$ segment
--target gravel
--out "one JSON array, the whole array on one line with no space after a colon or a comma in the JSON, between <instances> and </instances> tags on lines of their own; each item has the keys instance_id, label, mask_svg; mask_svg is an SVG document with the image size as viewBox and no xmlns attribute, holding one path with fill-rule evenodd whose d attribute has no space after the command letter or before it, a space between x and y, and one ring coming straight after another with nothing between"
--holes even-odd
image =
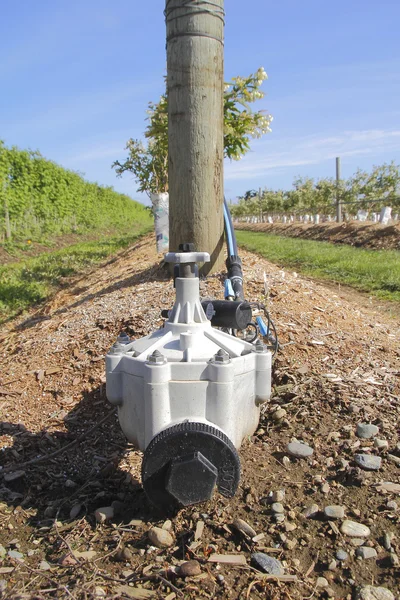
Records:
<instances>
[{"instance_id":1,"label":"gravel","mask_svg":"<svg viewBox=\"0 0 400 600\"><path fill-rule=\"evenodd\" d=\"M357 600L395 600L394 594L388 589L384 587L377 587L370 585L364 585L366 586L359 587L356 591L354 599Z\"/></svg>"},{"instance_id":2,"label":"gravel","mask_svg":"<svg viewBox=\"0 0 400 600\"><path fill-rule=\"evenodd\" d=\"M149 540L151 544L159 548L166 548L172 546L174 542L172 535L168 531L158 527L154 527L149 530L148 535Z\"/></svg>"},{"instance_id":3,"label":"gravel","mask_svg":"<svg viewBox=\"0 0 400 600\"><path fill-rule=\"evenodd\" d=\"M345 515L345 509L343 506L337 505L332 505L324 508L324 513L327 518L332 519L343 519Z\"/></svg>"},{"instance_id":4,"label":"gravel","mask_svg":"<svg viewBox=\"0 0 400 600\"><path fill-rule=\"evenodd\" d=\"M378 470L381 468L382 458L378 456L366 454L355 454L354 459L358 466L365 470L372 471Z\"/></svg>"},{"instance_id":5,"label":"gravel","mask_svg":"<svg viewBox=\"0 0 400 600\"><path fill-rule=\"evenodd\" d=\"M284 568L282 564L279 560L269 556L261 552L258 552L251 555L251 562L254 567L268 574L281 576L284 575Z\"/></svg>"},{"instance_id":6,"label":"gravel","mask_svg":"<svg viewBox=\"0 0 400 600\"><path fill-rule=\"evenodd\" d=\"M313 455L314 451L311 447L306 444L299 442L290 442L287 446L287 452L292 456L298 458L307 458Z\"/></svg>"},{"instance_id":7,"label":"gravel","mask_svg":"<svg viewBox=\"0 0 400 600\"><path fill-rule=\"evenodd\" d=\"M379 432L379 428L376 426L372 424L360 423L357 424L356 435L360 438L365 439L369 439L375 437Z\"/></svg>"},{"instance_id":8,"label":"gravel","mask_svg":"<svg viewBox=\"0 0 400 600\"><path fill-rule=\"evenodd\" d=\"M371 532L369 528L365 525L349 520L345 520L342 524L340 530L343 534L350 537L359 538L365 538L369 536Z\"/></svg>"}]
</instances>

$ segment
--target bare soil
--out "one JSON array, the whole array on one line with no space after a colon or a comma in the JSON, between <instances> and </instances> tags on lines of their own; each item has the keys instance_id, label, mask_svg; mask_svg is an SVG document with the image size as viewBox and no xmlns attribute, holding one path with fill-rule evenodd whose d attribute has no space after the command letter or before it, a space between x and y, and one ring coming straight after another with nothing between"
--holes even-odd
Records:
<instances>
[{"instance_id":1,"label":"bare soil","mask_svg":"<svg viewBox=\"0 0 400 600\"><path fill-rule=\"evenodd\" d=\"M382 585L399 594L400 569L383 543L384 533L393 532L392 555L400 555L400 512L387 502L399 499L399 491L385 491L382 481L400 484L400 468L388 455L399 456L400 319L344 290L335 289L278 268L252 253L242 252L247 300L267 303L283 346L274 364L274 394L253 437L243 442L240 452L243 474L238 492L232 500L216 496L208 503L182 510L168 522L149 505L140 483L141 455L123 438L115 412L88 435L89 429L111 411L105 395L104 356L121 329L138 338L162 325L161 310L173 306L174 289L162 266L151 235L79 279L74 279L41 308L0 328L0 495L0 543L8 554L0 562L0 585L4 598L159 598L294 599L317 597L350 598L360 584ZM364 544L376 549L377 558L358 560L352 540L340 531L342 521L326 520L322 511L327 505L342 505L348 519L367 525L372 532ZM286 572L283 578L269 579L251 566L250 555L258 550L281 560ZM377 424L380 438L388 441L388 450L376 450L373 440L361 440L354 434L359 421ZM169 527L176 543L167 549L152 548L147 535L151 526ZM361 471L355 464L353 455L359 451L383 456L380 471ZM276 524L266 498L270 492L284 490L285 522ZM315 449L312 457L303 461L288 457L286 446L294 437ZM201 281L201 295L222 298L222 273ZM209 562L211 553L241 555L246 563L238 566ZM255 541L239 533L232 525L235 518L243 518L262 537ZM183 579L178 566L187 559L197 559L202 573ZM95 523L94 510L114 503L115 517L105 524ZM315 519L303 518L302 511L314 503L321 508ZM347 561L333 565L331 561L340 547L350 553ZM279 421L273 415L278 407L287 411ZM195 540L199 522L205 523L203 533ZM267 275L267 290L264 285L264 270ZM76 441L64 452L56 452Z\"/></svg>"},{"instance_id":2,"label":"bare soil","mask_svg":"<svg viewBox=\"0 0 400 600\"><path fill-rule=\"evenodd\" d=\"M335 223L323 223L318 225L297 223L289 224L276 223L272 224L264 223L235 223L235 228L244 230L259 231L272 234L298 238L325 241L337 244L347 244L357 247L386 250L400 250L400 223L388 225L384 225L353 221L339 224Z\"/></svg>"}]
</instances>

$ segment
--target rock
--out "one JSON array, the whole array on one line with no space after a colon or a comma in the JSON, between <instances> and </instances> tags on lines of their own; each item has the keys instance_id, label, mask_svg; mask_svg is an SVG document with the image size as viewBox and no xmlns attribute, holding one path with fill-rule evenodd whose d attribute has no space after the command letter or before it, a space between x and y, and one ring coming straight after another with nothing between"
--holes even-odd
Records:
<instances>
[{"instance_id":1,"label":"rock","mask_svg":"<svg viewBox=\"0 0 400 600\"><path fill-rule=\"evenodd\" d=\"M291 532L297 529L297 525L294 523L285 523L285 531L287 532Z\"/></svg>"},{"instance_id":2,"label":"rock","mask_svg":"<svg viewBox=\"0 0 400 600\"><path fill-rule=\"evenodd\" d=\"M51 569L51 567L47 561L43 560L42 560L39 565L39 569L42 570L47 571Z\"/></svg>"},{"instance_id":3,"label":"rock","mask_svg":"<svg viewBox=\"0 0 400 600\"><path fill-rule=\"evenodd\" d=\"M302 516L305 518L315 518L318 514L320 510L318 505L317 504L313 504L310 506L305 508L302 512Z\"/></svg>"},{"instance_id":4,"label":"rock","mask_svg":"<svg viewBox=\"0 0 400 600\"><path fill-rule=\"evenodd\" d=\"M316 584L315 583L316 588L324 588L328 587L329 584L328 580L324 577L317 577Z\"/></svg>"},{"instance_id":5,"label":"rock","mask_svg":"<svg viewBox=\"0 0 400 600\"><path fill-rule=\"evenodd\" d=\"M25 476L25 471L21 470L20 470L9 473L6 473L4 476L4 481L8 483L18 480Z\"/></svg>"},{"instance_id":6,"label":"rock","mask_svg":"<svg viewBox=\"0 0 400 600\"><path fill-rule=\"evenodd\" d=\"M392 454L387 454L387 459L391 462L392 462L398 466L400 466L400 457L397 456Z\"/></svg>"},{"instance_id":7,"label":"rock","mask_svg":"<svg viewBox=\"0 0 400 600\"><path fill-rule=\"evenodd\" d=\"M200 563L196 560L190 560L186 562L185 562L181 565L180 566L178 572L179 576L183 578L196 576L201 574L201 568Z\"/></svg>"},{"instance_id":8,"label":"rock","mask_svg":"<svg viewBox=\"0 0 400 600\"><path fill-rule=\"evenodd\" d=\"M74 520L78 515L81 510L82 506L80 503L77 503L71 508L69 516L71 520Z\"/></svg>"},{"instance_id":9,"label":"rock","mask_svg":"<svg viewBox=\"0 0 400 600\"><path fill-rule=\"evenodd\" d=\"M374 437L379 433L379 429L377 426L370 424L362 423L358 423L357 426L356 431L356 435L360 438L365 439L369 439Z\"/></svg>"},{"instance_id":10,"label":"rock","mask_svg":"<svg viewBox=\"0 0 400 600\"><path fill-rule=\"evenodd\" d=\"M102 588L98 586L96 586L94 592L95 596L98 597L105 597L106 595L106 591Z\"/></svg>"},{"instance_id":11,"label":"rock","mask_svg":"<svg viewBox=\"0 0 400 600\"><path fill-rule=\"evenodd\" d=\"M328 566L328 570L331 571L332 571L336 570L337 566L337 563L335 559L333 559L329 562Z\"/></svg>"},{"instance_id":12,"label":"rock","mask_svg":"<svg viewBox=\"0 0 400 600\"><path fill-rule=\"evenodd\" d=\"M377 553L375 549L367 546L361 546L357 548L356 552L356 556L362 559L376 558L377 557Z\"/></svg>"},{"instance_id":13,"label":"rock","mask_svg":"<svg viewBox=\"0 0 400 600\"><path fill-rule=\"evenodd\" d=\"M172 535L167 531L158 527L152 527L148 533L148 537L151 543L155 546L159 548L164 548L172 546L174 542Z\"/></svg>"},{"instance_id":14,"label":"rock","mask_svg":"<svg viewBox=\"0 0 400 600\"><path fill-rule=\"evenodd\" d=\"M97 554L97 552L93 550L90 550L86 551L74 551L74 555L76 558L85 560L89 561L93 559Z\"/></svg>"},{"instance_id":15,"label":"rock","mask_svg":"<svg viewBox=\"0 0 400 600\"><path fill-rule=\"evenodd\" d=\"M361 546L365 543L365 539L363 538L351 538L350 543L353 547L357 547Z\"/></svg>"},{"instance_id":16,"label":"rock","mask_svg":"<svg viewBox=\"0 0 400 600\"><path fill-rule=\"evenodd\" d=\"M392 542L395 537L395 534L392 532L385 532L383 538L383 544L384 548L388 551L390 551L392 546L391 547Z\"/></svg>"},{"instance_id":17,"label":"rock","mask_svg":"<svg viewBox=\"0 0 400 600\"><path fill-rule=\"evenodd\" d=\"M344 518L345 512L345 510L343 506L337 505L331 505L324 508L324 513L327 518L332 519L340 519Z\"/></svg>"},{"instance_id":18,"label":"rock","mask_svg":"<svg viewBox=\"0 0 400 600\"><path fill-rule=\"evenodd\" d=\"M114 510L112 506L110 506L106 507L98 508L94 513L96 521L99 523L104 523L107 521L111 520L114 516Z\"/></svg>"},{"instance_id":19,"label":"rock","mask_svg":"<svg viewBox=\"0 0 400 600\"><path fill-rule=\"evenodd\" d=\"M349 556L349 555L346 551L342 549L338 549L335 555L337 560L341 561L345 561L348 560Z\"/></svg>"},{"instance_id":20,"label":"rock","mask_svg":"<svg viewBox=\"0 0 400 600\"><path fill-rule=\"evenodd\" d=\"M397 511L398 509L398 504L393 500L391 500L387 502L386 506L389 510L393 511Z\"/></svg>"},{"instance_id":21,"label":"rock","mask_svg":"<svg viewBox=\"0 0 400 600\"><path fill-rule=\"evenodd\" d=\"M60 557L58 563L62 566L66 567L71 566L75 566L79 563L78 562L77 558L69 553Z\"/></svg>"},{"instance_id":22,"label":"rock","mask_svg":"<svg viewBox=\"0 0 400 600\"><path fill-rule=\"evenodd\" d=\"M117 552L115 556L115 559L120 562L129 562L132 560L133 556L132 552L127 547L123 546Z\"/></svg>"},{"instance_id":23,"label":"rock","mask_svg":"<svg viewBox=\"0 0 400 600\"><path fill-rule=\"evenodd\" d=\"M171 531L172 529L172 521L168 519L163 523L162 528L163 529L167 531Z\"/></svg>"},{"instance_id":24,"label":"rock","mask_svg":"<svg viewBox=\"0 0 400 600\"><path fill-rule=\"evenodd\" d=\"M290 455L299 458L306 458L312 456L314 451L311 447L306 444L299 442L290 442L287 446L287 450Z\"/></svg>"},{"instance_id":25,"label":"rock","mask_svg":"<svg viewBox=\"0 0 400 600\"><path fill-rule=\"evenodd\" d=\"M375 438L374 441L374 447L378 449L383 450L387 449L389 446L389 445L388 441L383 439Z\"/></svg>"},{"instance_id":26,"label":"rock","mask_svg":"<svg viewBox=\"0 0 400 600\"><path fill-rule=\"evenodd\" d=\"M382 459L378 456L366 454L355 454L354 459L357 465L362 469L370 471L379 470L381 466Z\"/></svg>"},{"instance_id":27,"label":"rock","mask_svg":"<svg viewBox=\"0 0 400 600\"><path fill-rule=\"evenodd\" d=\"M282 504L278 502L274 502L271 506L271 510L275 513L278 514L283 514L284 512L284 508Z\"/></svg>"},{"instance_id":28,"label":"rock","mask_svg":"<svg viewBox=\"0 0 400 600\"><path fill-rule=\"evenodd\" d=\"M393 552L391 552L389 558L392 566L394 567L398 567L400 564L400 560L397 554Z\"/></svg>"},{"instance_id":29,"label":"rock","mask_svg":"<svg viewBox=\"0 0 400 600\"><path fill-rule=\"evenodd\" d=\"M16 550L9 550L7 554L8 554L8 557L14 559L19 560L23 560L24 556L22 553Z\"/></svg>"},{"instance_id":30,"label":"rock","mask_svg":"<svg viewBox=\"0 0 400 600\"><path fill-rule=\"evenodd\" d=\"M289 550L293 550L296 546L297 544L297 540L295 539L291 540L289 539L285 541L284 544L285 549Z\"/></svg>"},{"instance_id":31,"label":"rock","mask_svg":"<svg viewBox=\"0 0 400 600\"><path fill-rule=\"evenodd\" d=\"M330 491L330 486L326 481L321 487L321 492L325 494L328 494Z\"/></svg>"},{"instance_id":32,"label":"rock","mask_svg":"<svg viewBox=\"0 0 400 600\"><path fill-rule=\"evenodd\" d=\"M359 538L365 538L369 536L371 532L369 528L362 524L349 520L344 520L342 524L340 529L341 533L350 537Z\"/></svg>"},{"instance_id":33,"label":"rock","mask_svg":"<svg viewBox=\"0 0 400 600\"><path fill-rule=\"evenodd\" d=\"M283 490L278 490L271 493L271 502L283 502L283 501L285 497L285 491Z\"/></svg>"},{"instance_id":34,"label":"rock","mask_svg":"<svg viewBox=\"0 0 400 600\"><path fill-rule=\"evenodd\" d=\"M282 564L279 560L269 556L261 552L258 552L251 555L251 562L254 567L268 574L281 576L284 575L284 569Z\"/></svg>"},{"instance_id":35,"label":"rock","mask_svg":"<svg viewBox=\"0 0 400 600\"><path fill-rule=\"evenodd\" d=\"M77 486L77 483L72 480L68 479L67 479L65 483L65 486L69 488L73 488Z\"/></svg>"},{"instance_id":36,"label":"rock","mask_svg":"<svg viewBox=\"0 0 400 600\"><path fill-rule=\"evenodd\" d=\"M283 523L285 520L285 516L284 514L274 513L273 517L276 522L279 523Z\"/></svg>"},{"instance_id":37,"label":"rock","mask_svg":"<svg viewBox=\"0 0 400 600\"><path fill-rule=\"evenodd\" d=\"M283 420L287 414L287 412L285 409L281 408L280 408L273 412L271 416L273 421L275 422L279 422Z\"/></svg>"},{"instance_id":38,"label":"rock","mask_svg":"<svg viewBox=\"0 0 400 600\"><path fill-rule=\"evenodd\" d=\"M355 600L395 600L395 596L393 594L389 589L382 587L376 587L371 585L367 585L361 587L356 590Z\"/></svg>"},{"instance_id":39,"label":"rock","mask_svg":"<svg viewBox=\"0 0 400 600\"><path fill-rule=\"evenodd\" d=\"M0 543L0 559L2 559L6 556L7 552L5 548Z\"/></svg>"},{"instance_id":40,"label":"rock","mask_svg":"<svg viewBox=\"0 0 400 600\"><path fill-rule=\"evenodd\" d=\"M290 461L289 457L285 455L286 456L283 456L282 460L283 466L284 464L285 468L288 468L290 465Z\"/></svg>"},{"instance_id":41,"label":"rock","mask_svg":"<svg viewBox=\"0 0 400 600\"><path fill-rule=\"evenodd\" d=\"M246 521L245 521L239 518L238 518L234 520L232 525L241 533L250 538L256 537L257 533Z\"/></svg>"}]
</instances>

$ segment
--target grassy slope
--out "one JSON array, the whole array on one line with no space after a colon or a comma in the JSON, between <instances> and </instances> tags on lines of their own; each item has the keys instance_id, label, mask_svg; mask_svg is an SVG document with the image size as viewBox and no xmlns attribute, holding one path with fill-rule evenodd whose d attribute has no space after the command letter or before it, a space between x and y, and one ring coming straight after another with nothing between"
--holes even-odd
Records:
<instances>
[{"instance_id":1,"label":"grassy slope","mask_svg":"<svg viewBox=\"0 0 400 600\"><path fill-rule=\"evenodd\" d=\"M328 242L323 242L284 237L269 234L243 231L236 231L238 244L249 250L257 253L274 263L295 268L303 273L316 278L325 279L349 285L382 298L400 302L400 251L369 250L361 249L346 245L334 245Z\"/></svg>"},{"instance_id":2,"label":"grassy slope","mask_svg":"<svg viewBox=\"0 0 400 600\"><path fill-rule=\"evenodd\" d=\"M93 241L75 244L54 252L43 253L37 257L0 267L0 323L26 309L48 298L63 282L64 278L83 272L88 268L98 263L119 250L127 247L144 234L150 231L151 225L138 223L131 227L129 232L124 235L114 236Z\"/></svg>"}]
</instances>

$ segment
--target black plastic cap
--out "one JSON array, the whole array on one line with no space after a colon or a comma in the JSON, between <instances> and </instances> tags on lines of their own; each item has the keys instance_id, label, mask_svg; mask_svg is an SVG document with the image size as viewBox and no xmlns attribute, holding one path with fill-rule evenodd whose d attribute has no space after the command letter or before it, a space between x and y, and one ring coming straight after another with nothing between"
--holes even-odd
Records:
<instances>
[{"instance_id":1,"label":"black plastic cap","mask_svg":"<svg viewBox=\"0 0 400 600\"><path fill-rule=\"evenodd\" d=\"M142 468L142 483L147 496L154 505L163 512L174 512L181 507L203 502L211 498L216 487L223 496L232 497L236 492L240 478L240 462L238 454L233 444L223 432L205 423L183 422L166 429L153 438L144 453Z\"/></svg>"},{"instance_id":2,"label":"black plastic cap","mask_svg":"<svg viewBox=\"0 0 400 600\"><path fill-rule=\"evenodd\" d=\"M195 251L195 247L194 243L181 243L183 244L179 244L179 252L193 252Z\"/></svg>"},{"instance_id":3,"label":"black plastic cap","mask_svg":"<svg viewBox=\"0 0 400 600\"><path fill-rule=\"evenodd\" d=\"M195 452L190 455L173 459L170 464L169 472L167 476L166 485L166 489L182 506L187 506L209 500L212 496L217 481L218 471L210 461L200 452Z\"/></svg>"}]
</instances>

